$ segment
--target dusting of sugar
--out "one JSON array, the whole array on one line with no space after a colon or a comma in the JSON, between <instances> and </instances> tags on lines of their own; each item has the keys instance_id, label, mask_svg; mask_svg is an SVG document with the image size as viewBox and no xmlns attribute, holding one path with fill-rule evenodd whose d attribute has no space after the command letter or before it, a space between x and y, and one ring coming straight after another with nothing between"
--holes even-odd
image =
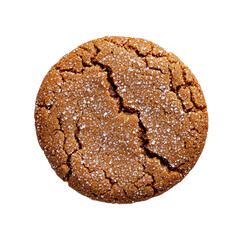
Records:
<instances>
[{"instance_id":1,"label":"dusting of sugar","mask_svg":"<svg viewBox=\"0 0 240 240\"><path fill-rule=\"evenodd\" d=\"M144 175L149 174L154 182L153 177L162 171L169 178L168 187L175 183L171 174L179 174L174 168L189 160L186 149L186 142L194 138L189 136L191 132L190 122L179 98L171 87L164 71L168 67L166 59L136 56L138 52L132 54L123 48L115 49L115 44L109 44L114 48L111 52L99 50L99 55L95 58L93 66L84 68L84 72L77 74L70 71L63 74L61 82L56 83L58 95L57 104L52 100L49 106L55 105L59 114L56 123L50 118L46 124L48 127L51 123L58 132L58 136L48 141L57 145L57 149L50 149L44 145L43 149L50 155L57 157L59 166L64 156L71 169L71 174L79 177L79 181L83 182L92 189L96 184L103 193L111 192L112 183L118 183L121 189L127 188L128 184L137 189L136 195L140 196L146 194L136 186L140 181L145 182ZM74 59L67 61L70 56L64 55L64 66L67 70L68 65L75 65ZM137 50L146 55L152 50L147 46ZM146 167L149 161L153 164L154 174ZM45 117L45 109L36 116L41 120ZM46 96L53 94L53 89L46 89ZM42 131L42 127L37 124L36 128L38 132ZM51 116L52 110L46 109L47 114ZM172 74L178 74L173 68ZM150 181L149 186L154 187Z\"/></svg>"}]
</instances>

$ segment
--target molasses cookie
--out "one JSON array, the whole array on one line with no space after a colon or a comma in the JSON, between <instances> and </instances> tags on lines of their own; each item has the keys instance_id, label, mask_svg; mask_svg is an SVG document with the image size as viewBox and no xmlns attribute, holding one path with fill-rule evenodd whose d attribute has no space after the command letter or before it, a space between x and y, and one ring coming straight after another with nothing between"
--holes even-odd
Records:
<instances>
[{"instance_id":1,"label":"molasses cookie","mask_svg":"<svg viewBox=\"0 0 240 240\"><path fill-rule=\"evenodd\" d=\"M96 200L114 203L128 203L140 201L162 194L182 180L194 166L202 151L206 140L208 125L208 117L206 103L201 89L195 77L179 58L153 43L142 39L122 37L105 37L85 43L66 55L50 69L44 79L37 96L35 112L36 130L39 143L52 167L60 178L68 182L69 186L86 196Z\"/></svg>"}]
</instances>

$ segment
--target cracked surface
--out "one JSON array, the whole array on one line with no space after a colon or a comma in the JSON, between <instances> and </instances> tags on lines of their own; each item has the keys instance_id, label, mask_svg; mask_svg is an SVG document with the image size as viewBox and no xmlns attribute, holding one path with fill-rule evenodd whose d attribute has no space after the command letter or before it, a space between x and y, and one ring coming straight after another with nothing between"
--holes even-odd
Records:
<instances>
[{"instance_id":1,"label":"cracked surface","mask_svg":"<svg viewBox=\"0 0 240 240\"><path fill-rule=\"evenodd\" d=\"M85 43L66 55L56 64L49 71L44 79L37 96L35 112L36 129L39 142L52 167L60 178L68 182L71 187L80 193L95 200L116 203L128 203L145 200L163 193L181 181L193 167L201 154L206 140L208 125L208 119L206 103L201 89L195 77L187 67L173 54L167 52L162 48L152 42L141 39L118 37L106 37Z\"/></svg>"}]
</instances>

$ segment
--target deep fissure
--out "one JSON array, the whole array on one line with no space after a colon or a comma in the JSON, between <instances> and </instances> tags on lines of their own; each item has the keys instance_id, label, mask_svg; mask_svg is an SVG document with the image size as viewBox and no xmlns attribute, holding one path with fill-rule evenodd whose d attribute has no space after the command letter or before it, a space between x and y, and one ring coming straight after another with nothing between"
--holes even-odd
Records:
<instances>
[{"instance_id":1,"label":"deep fissure","mask_svg":"<svg viewBox=\"0 0 240 240\"><path fill-rule=\"evenodd\" d=\"M140 114L139 110L132 108L124 106L123 102L123 98L119 95L117 91L117 87L113 80L112 75L112 71L110 67L98 62L94 58L93 63L99 65L103 70L107 72L107 81L109 82L110 86L109 90L110 94L110 96L116 99L118 103L118 113L123 112L129 114L136 114L139 120L138 123L140 129L139 136L142 142L141 147L143 150L145 155L149 158L157 158L160 162L163 165L167 167L169 171L175 171L179 172L177 168L174 168L169 164L168 160L151 151L147 146L149 142L149 140L147 137L147 130L145 126L143 125ZM143 163L143 168L145 168L144 164Z\"/></svg>"}]
</instances>

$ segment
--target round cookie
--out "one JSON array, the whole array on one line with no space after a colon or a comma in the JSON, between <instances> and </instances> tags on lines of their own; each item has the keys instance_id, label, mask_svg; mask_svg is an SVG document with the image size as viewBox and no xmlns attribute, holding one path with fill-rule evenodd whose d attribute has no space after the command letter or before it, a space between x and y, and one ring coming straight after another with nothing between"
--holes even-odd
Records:
<instances>
[{"instance_id":1,"label":"round cookie","mask_svg":"<svg viewBox=\"0 0 240 240\"><path fill-rule=\"evenodd\" d=\"M181 181L193 167L201 154L206 140L208 125L208 119L206 103L201 89L195 77L179 58L153 43L147 40L123 37L104 37L83 44L65 56L51 68L44 79L37 96L35 112L36 130L39 143L52 167L60 178L67 182L73 189L86 196L96 200L114 203L128 203L145 200L163 193Z\"/></svg>"}]
</instances>

